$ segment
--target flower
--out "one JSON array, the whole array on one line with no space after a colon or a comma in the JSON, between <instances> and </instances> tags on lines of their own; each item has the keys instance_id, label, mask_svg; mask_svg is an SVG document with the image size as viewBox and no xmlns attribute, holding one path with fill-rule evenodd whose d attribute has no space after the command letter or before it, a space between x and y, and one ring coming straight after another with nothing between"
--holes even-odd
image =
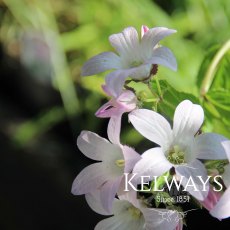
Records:
<instances>
[{"instance_id":1,"label":"flower","mask_svg":"<svg viewBox=\"0 0 230 230\"><path fill-rule=\"evenodd\" d=\"M110 211L112 207L112 203L115 196L120 186L123 177L123 173L129 173L133 168L136 162L140 159L140 155L131 148L127 146L124 146L119 143L113 143L113 135L118 136L113 129L115 127L111 126L108 129L108 135L111 142L103 138L92 132L86 131L82 131L80 135L77 140L77 144L82 153L87 156L87 157L97 161L102 161L97 163L91 164L81 171L75 179L72 186L72 193L76 195L86 194L93 192L98 189L100 189L101 197L101 201L103 206L105 210Z\"/></svg>"},{"instance_id":2,"label":"flower","mask_svg":"<svg viewBox=\"0 0 230 230\"><path fill-rule=\"evenodd\" d=\"M92 209L96 212L102 215L115 215L101 221L96 225L95 230L111 230L109 229L118 230L125 230L129 229L136 230L173 230L182 229L183 223L181 226L180 215L177 211L157 208L148 208L144 205L142 201L136 198L136 193L133 191L126 193L125 195L119 196L119 199L115 198L113 204L113 208L111 212L105 211L101 205L100 200L100 191L96 191L93 193L87 194L86 197L87 202ZM180 228L177 227L180 226Z\"/></svg>"},{"instance_id":3,"label":"flower","mask_svg":"<svg viewBox=\"0 0 230 230\"><path fill-rule=\"evenodd\" d=\"M110 117L115 116L119 114L123 114L125 112L129 112L135 109L137 104L137 100L136 96L132 91L128 90L124 90L120 95L115 93L113 94L104 84L103 88L107 95L112 97L112 99L101 107L102 108L99 108L95 115L98 117Z\"/></svg>"},{"instance_id":4,"label":"flower","mask_svg":"<svg viewBox=\"0 0 230 230\"><path fill-rule=\"evenodd\" d=\"M183 175L182 185L187 187L188 192L199 200L204 200L208 194L209 183L204 184L200 181L207 182L207 173L205 167L198 159L226 159L226 151L222 143L227 139L220 135L212 133L207 133L199 135L196 135L203 122L204 114L202 107L193 103L188 100L184 100L178 105L175 111L173 122L173 130L165 118L156 112L144 109L136 110L132 111L129 115L129 119L133 125L143 136L161 146L147 150L142 156L142 158L135 166L133 172L139 175L144 175L157 176L161 175L173 167L175 168L177 178L181 178ZM191 177L195 186L187 186Z\"/></svg>"},{"instance_id":5,"label":"flower","mask_svg":"<svg viewBox=\"0 0 230 230\"><path fill-rule=\"evenodd\" d=\"M224 183L227 188L223 195L222 196L219 201L215 206L210 212L211 215L219 219L224 219L230 217L230 162L229 164L225 166L225 170L223 175L223 179ZM230 161L230 141L227 141L223 144L226 150L228 157L229 163Z\"/></svg>"},{"instance_id":6,"label":"flower","mask_svg":"<svg viewBox=\"0 0 230 230\"><path fill-rule=\"evenodd\" d=\"M102 87L104 91L105 91L107 95L112 97L112 99L101 107L102 108L99 108L95 115L98 117L105 118L110 118L109 125L108 123L108 128L112 126L114 127L115 132L113 136L113 141L117 143L119 143L119 138L121 126L121 120L123 113L128 112L129 112L135 109L137 105L137 100L136 96L132 91L128 90L123 90L123 91L120 95L115 93L117 92L116 91L110 89L104 85Z\"/></svg>"},{"instance_id":7,"label":"flower","mask_svg":"<svg viewBox=\"0 0 230 230\"><path fill-rule=\"evenodd\" d=\"M124 83L127 77L131 77L132 79L141 80L148 78L150 76L153 64L158 64L163 65L172 69L173 70L177 70L177 65L175 57L169 49L165 47L158 45L159 41L165 37L177 31L163 27L157 27L149 29L145 26L142 26L142 35L141 40L139 40L138 34L135 28L131 27L125 28L122 33L114 34L109 37L109 41L116 51L117 51L118 55L113 52L104 52L95 56L89 60L85 63L82 69L82 76L88 76L92 75L112 69L113 71L106 76L106 84L110 87L116 85L119 90L119 94L121 93Z\"/></svg>"}]
</instances>

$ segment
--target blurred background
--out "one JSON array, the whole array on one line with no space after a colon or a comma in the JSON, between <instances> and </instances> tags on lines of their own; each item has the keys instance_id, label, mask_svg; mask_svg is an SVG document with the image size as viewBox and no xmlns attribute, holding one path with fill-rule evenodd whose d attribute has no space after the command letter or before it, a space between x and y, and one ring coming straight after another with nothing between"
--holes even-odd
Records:
<instances>
[{"instance_id":1,"label":"blurred background","mask_svg":"<svg viewBox=\"0 0 230 230\"><path fill-rule=\"evenodd\" d=\"M200 87L198 77L202 78L201 64L210 59L207 55L213 47L222 46L230 37L230 5L229 0L200 0L196 1L190 0L44 0L0 0L0 144L1 148L0 167L0 230L56 230L60 229L71 230L76 229L89 230L93 229L97 222L105 217L96 214L88 207L83 196L74 196L70 193L72 182L78 173L87 165L92 162L83 155L76 147L76 138L82 130L90 130L106 138L107 119L99 119L94 116L95 111L107 100L100 87L104 80L104 75L81 78L80 74L83 63L91 57L101 52L112 50L108 40L109 35L120 32L127 26L135 26L139 32L142 23L150 27L161 26L175 29L179 32L161 42L172 50L178 60L178 72L175 73L163 67L159 69L160 78L167 78L168 82L178 90L189 93L199 98ZM229 220L219 221L209 216L206 210L202 210L188 213L187 220L188 229L203 229L198 226L201 220L212 224L213 228L229 229L230 224ZM122 137L123 142L135 147L140 153L152 145L140 137L127 122L127 116L125 116ZM226 114L224 121L217 115L206 124L206 130L215 131L229 137L229 107L224 106ZM229 77L229 58L225 58L221 71L227 71ZM229 80L222 82L222 87L229 86Z\"/></svg>"}]
</instances>

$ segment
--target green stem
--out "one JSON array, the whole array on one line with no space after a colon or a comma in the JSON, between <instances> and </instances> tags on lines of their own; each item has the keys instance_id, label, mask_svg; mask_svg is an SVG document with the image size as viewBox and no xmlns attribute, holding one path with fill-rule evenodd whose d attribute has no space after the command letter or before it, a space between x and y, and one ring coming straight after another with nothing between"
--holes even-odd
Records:
<instances>
[{"instance_id":1,"label":"green stem","mask_svg":"<svg viewBox=\"0 0 230 230\"><path fill-rule=\"evenodd\" d=\"M211 85L214 79L216 71L217 71L217 67L220 61L228 50L230 49L230 40L228 40L221 48L218 52L217 52L208 68L201 86L200 94L203 98L207 92L208 92Z\"/></svg>"},{"instance_id":2,"label":"green stem","mask_svg":"<svg viewBox=\"0 0 230 230\"><path fill-rule=\"evenodd\" d=\"M149 80L148 84L147 84L150 91L154 97L154 98L158 98L158 96L156 92L154 90L153 92L152 86L150 81Z\"/></svg>"},{"instance_id":3,"label":"green stem","mask_svg":"<svg viewBox=\"0 0 230 230\"><path fill-rule=\"evenodd\" d=\"M163 96L162 92L159 81L157 77L155 77L156 85L157 83L157 88L160 98L161 100Z\"/></svg>"}]
</instances>

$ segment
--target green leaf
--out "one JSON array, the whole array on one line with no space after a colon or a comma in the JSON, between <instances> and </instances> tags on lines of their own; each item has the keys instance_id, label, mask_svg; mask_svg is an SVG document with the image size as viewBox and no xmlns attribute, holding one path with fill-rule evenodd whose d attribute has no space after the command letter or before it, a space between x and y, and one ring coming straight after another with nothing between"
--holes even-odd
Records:
<instances>
[{"instance_id":1,"label":"green leaf","mask_svg":"<svg viewBox=\"0 0 230 230\"><path fill-rule=\"evenodd\" d=\"M223 89L215 90L215 89L210 91L206 94L206 98L214 105L218 108L228 111L230 111L230 91Z\"/></svg>"},{"instance_id":2,"label":"green leaf","mask_svg":"<svg viewBox=\"0 0 230 230\"><path fill-rule=\"evenodd\" d=\"M213 119L212 122L213 126L213 130L216 132L221 134L225 136L225 137L230 139L230 125L228 125L224 124L224 122L218 119Z\"/></svg>"},{"instance_id":3,"label":"green leaf","mask_svg":"<svg viewBox=\"0 0 230 230\"><path fill-rule=\"evenodd\" d=\"M217 46L213 48L209 51L201 65L197 80L197 84L200 89L200 94L203 99L203 107L205 111L206 118L205 123L203 130L211 132L217 132L221 134L229 137L229 130L230 120L229 116L230 106L230 83L229 79L230 65L230 39L226 43L221 46Z\"/></svg>"},{"instance_id":4,"label":"green leaf","mask_svg":"<svg viewBox=\"0 0 230 230\"><path fill-rule=\"evenodd\" d=\"M204 106L211 114L211 118L210 115L207 116L209 120L210 118L212 122L214 125L214 121L212 121L215 117L216 118L221 122L224 124L220 126L226 125L229 126L230 124L230 118L229 114L230 110L230 90L220 89L218 90L211 90L207 93L205 97L206 99L204 102Z\"/></svg>"},{"instance_id":5,"label":"green leaf","mask_svg":"<svg viewBox=\"0 0 230 230\"><path fill-rule=\"evenodd\" d=\"M161 88L161 92L162 96L160 96L158 90L156 81L154 79L150 82L152 91L156 93L158 95L158 99L159 99L156 103L157 110L161 113L167 116L172 119L176 108L178 104L182 101L187 99L188 100L192 101L193 103L200 104L199 99L195 96L192 94L187 93L179 91L178 91L170 85L167 81L161 80L159 82Z\"/></svg>"},{"instance_id":6,"label":"green leaf","mask_svg":"<svg viewBox=\"0 0 230 230\"><path fill-rule=\"evenodd\" d=\"M217 71L213 82L211 86L211 89L217 89L224 88L228 90L230 90L230 83L229 79L230 67L230 54L229 52L225 54L225 55L221 61L219 67Z\"/></svg>"}]
</instances>

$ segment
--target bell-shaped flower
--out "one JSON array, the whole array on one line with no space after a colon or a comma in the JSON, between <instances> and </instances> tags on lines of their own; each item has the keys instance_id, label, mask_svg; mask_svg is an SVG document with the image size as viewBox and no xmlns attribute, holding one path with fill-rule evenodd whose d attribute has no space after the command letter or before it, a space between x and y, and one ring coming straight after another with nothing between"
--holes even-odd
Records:
<instances>
[{"instance_id":1,"label":"bell-shaped flower","mask_svg":"<svg viewBox=\"0 0 230 230\"><path fill-rule=\"evenodd\" d=\"M225 165L225 170L222 178L223 178L224 183L227 188L223 195L221 197L219 201L215 206L210 212L211 215L219 219L224 219L230 217L230 163L226 166ZM224 141L224 146L228 154L228 158L229 162L230 162L230 141L226 141L225 143Z\"/></svg>"},{"instance_id":2,"label":"bell-shaped flower","mask_svg":"<svg viewBox=\"0 0 230 230\"><path fill-rule=\"evenodd\" d=\"M175 57L169 49L158 44L162 39L176 32L175 30L170 29L162 27L157 27L149 29L143 25L141 30L142 36L140 40L138 34L134 27L129 27L124 29L122 33L114 34L109 37L109 41L114 48L116 50L117 54L113 52L104 52L100 54L95 56L89 60L85 63L82 69L82 76L88 76L92 75L109 70L114 70L106 76L106 84L110 87L114 85L118 88L121 93L126 78L131 77L132 79L141 80L148 78L151 74L151 71L154 64L161 65L171 68L173 70L177 70L177 65Z\"/></svg>"},{"instance_id":3,"label":"bell-shaped flower","mask_svg":"<svg viewBox=\"0 0 230 230\"><path fill-rule=\"evenodd\" d=\"M196 135L202 125L204 117L204 113L202 107L193 103L188 100L185 100L178 105L175 111L173 122L173 130L168 121L161 115L153 111L144 109L136 110L132 111L129 115L129 118L134 127L145 137L151 141L161 146L147 150L142 156L142 159L135 166L133 172L139 175L155 176L159 176L174 167L175 169L176 177L181 180L181 184L188 192L199 200L204 200L208 194L209 186L206 170L204 166L198 159L226 159L226 150L223 146L223 142L227 139L220 135L212 133L207 133L199 135Z\"/></svg>"},{"instance_id":4,"label":"bell-shaped flower","mask_svg":"<svg viewBox=\"0 0 230 230\"><path fill-rule=\"evenodd\" d=\"M113 203L113 207L111 212L107 212L103 207L100 202L100 191L95 191L94 193L86 194L86 198L87 202L92 209L96 212L102 215L114 215L108 218L101 221L96 225L95 230L111 230L109 229L118 230L125 230L129 229L136 230L175 230L182 229L183 225L181 221L182 216L176 211L171 210L156 208L149 208L136 198L136 191L131 191L119 197L119 199L115 198Z\"/></svg>"},{"instance_id":5,"label":"bell-shaped flower","mask_svg":"<svg viewBox=\"0 0 230 230\"><path fill-rule=\"evenodd\" d=\"M100 108L98 110L95 115L98 117L103 118L110 118L109 124L108 127L113 126L116 130L114 135L113 140L118 143L120 133L121 125L121 120L123 113L132 111L133 110L137 107L137 100L136 96L132 91L128 90L124 90L120 95L116 93L116 89L110 89L104 85L102 87L106 94L112 98ZM116 138L115 134L117 134Z\"/></svg>"},{"instance_id":6,"label":"bell-shaped flower","mask_svg":"<svg viewBox=\"0 0 230 230\"><path fill-rule=\"evenodd\" d=\"M138 160L140 160L140 155L131 148L130 147L121 145L115 137L120 136L114 132L116 132L116 127L110 126L108 128L108 135L111 142L103 138L92 132L88 131L82 131L80 135L77 140L77 144L82 153L89 158L100 162L92 164L83 169L78 175L75 179L72 186L72 194L78 195L90 193L100 188L101 200L102 204L105 210L110 211L112 207L112 203L121 183L124 173L128 173L132 171L133 167ZM114 138L116 142L114 144Z\"/></svg>"}]
</instances>

